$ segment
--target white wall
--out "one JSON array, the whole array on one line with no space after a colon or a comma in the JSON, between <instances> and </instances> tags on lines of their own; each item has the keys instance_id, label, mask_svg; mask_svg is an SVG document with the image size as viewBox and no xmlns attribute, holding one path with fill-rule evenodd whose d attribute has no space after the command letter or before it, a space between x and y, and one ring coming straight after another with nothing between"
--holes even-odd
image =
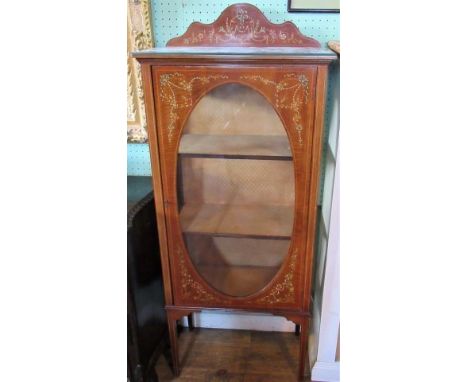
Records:
<instances>
[{"instance_id":1,"label":"white wall","mask_svg":"<svg viewBox=\"0 0 468 382\"><path fill-rule=\"evenodd\" d=\"M253 313L235 313L219 311L219 312L203 311L200 313L194 313L194 327L229 329L252 330L266 331L291 332L295 331L295 324L282 317L277 316L273 316L269 314ZM185 317L182 324L187 327L187 320Z\"/></svg>"}]
</instances>

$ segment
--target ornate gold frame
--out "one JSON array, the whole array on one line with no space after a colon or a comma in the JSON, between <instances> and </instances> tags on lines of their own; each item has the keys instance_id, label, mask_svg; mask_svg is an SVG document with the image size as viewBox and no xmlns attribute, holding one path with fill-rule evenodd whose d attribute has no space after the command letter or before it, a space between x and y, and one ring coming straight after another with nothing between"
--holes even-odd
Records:
<instances>
[{"instance_id":1,"label":"ornate gold frame","mask_svg":"<svg viewBox=\"0 0 468 382\"><path fill-rule=\"evenodd\" d=\"M130 52L149 48L153 47L154 43L151 22L151 13L150 0L128 0L127 5L127 104L127 143L147 143L146 118L144 104L142 83L140 66L136 60L130 57Z\"/></svg>"}]
</instances>

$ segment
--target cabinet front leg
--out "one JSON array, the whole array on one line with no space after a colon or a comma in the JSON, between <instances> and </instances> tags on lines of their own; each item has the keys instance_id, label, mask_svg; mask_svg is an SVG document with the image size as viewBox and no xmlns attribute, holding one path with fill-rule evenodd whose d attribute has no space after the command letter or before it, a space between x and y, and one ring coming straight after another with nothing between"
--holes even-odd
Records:
<instances>
[{"instance_id":1,"label":"cabinet front leg","mask_svg":"<svg viewBox=\"0 0 468 382\"><path fill-rule=\"evenodd\" d=\"M300 343L299 364L298 377L298 381L303 381L305 375L304 371L305 365L308 365L308 355L307 348L309 336L309 318L307 317L302 321L300 328Z\"/></svg>"},{"instance_id":2,"label":"cabinet front leg","mask_svg":"<svg viewBox=\"0 0 468 382\"><path fill-rule=\"evenodd\" d=\"M167 318L168 326L170 341L172 361L172 365L174 376L177 377L180 375L180 370L178 353L177 338L177 320L172 317L171 318L171 314L167 314Z\"/></svg>"}]
</instances>

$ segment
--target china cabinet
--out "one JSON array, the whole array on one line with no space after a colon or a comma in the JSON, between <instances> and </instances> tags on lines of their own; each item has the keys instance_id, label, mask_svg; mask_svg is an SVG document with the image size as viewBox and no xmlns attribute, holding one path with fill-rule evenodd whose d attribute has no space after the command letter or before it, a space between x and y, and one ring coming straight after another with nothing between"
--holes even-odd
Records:
<instances>
[{"instance_id":1,"label":"china cabinet","mask_svg":"<svg viewBox=\"0 0 468 382\"><path fill-rule=\"evenodd\" d=\"M301 327L300 336L299 378L303 376L309 330L312 265L321 149L328 65L337 56L313 39L302 35L293 23L271 24L254 5L236 4L225 9L213 24L192 23L184 34L169 41L167 47L135 52L134 56L140 61L143 77L154 188L166 306L175 374L179 373L176 320L199 310L222 309L237 311L267 312L285 317Z\"/></svg>"}]
</instances>

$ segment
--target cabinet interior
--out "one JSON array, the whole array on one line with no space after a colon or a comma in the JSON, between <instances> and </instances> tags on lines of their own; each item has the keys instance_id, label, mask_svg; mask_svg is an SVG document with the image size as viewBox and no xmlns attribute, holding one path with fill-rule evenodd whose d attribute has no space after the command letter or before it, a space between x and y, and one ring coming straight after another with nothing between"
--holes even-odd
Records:
<instances>
[{"instance_id":1,"label":"cabinet interior","mask_svg":"<svg viewBox=\"0 0 468 382\"><path fill-rule=\"evenodd\" d=\"M203 96L191 113L185 125L179 147L177 184L178 192L179 217L185 244L194 265L202 277L212 286L223 293L233 296L246 296L261 290L276 275L288 252L293 227L294 211L294 169L291 149L286 131L274 108L261 94L246 86L234 83L220 86Z\"/></svg>"}]
</instances>

